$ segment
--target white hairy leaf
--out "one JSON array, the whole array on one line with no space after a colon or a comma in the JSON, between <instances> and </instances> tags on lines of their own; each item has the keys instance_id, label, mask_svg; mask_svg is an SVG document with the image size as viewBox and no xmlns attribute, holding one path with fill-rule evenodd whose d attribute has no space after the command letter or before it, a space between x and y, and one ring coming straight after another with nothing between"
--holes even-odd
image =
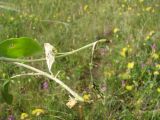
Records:
<instances>
[{"instance_id":1,"label":"white hairy leaf","mask_svg":"<svg viewBox=\"0 0 160 120\"><path fill-rule=\"evenodd\" d=\"M55 60L55 53L53 51L54 47L50 44L48 43L44 43L45 52L47 65L50 73L52 73L51 70L53 64Z\"/></svg>"}]
</instances>

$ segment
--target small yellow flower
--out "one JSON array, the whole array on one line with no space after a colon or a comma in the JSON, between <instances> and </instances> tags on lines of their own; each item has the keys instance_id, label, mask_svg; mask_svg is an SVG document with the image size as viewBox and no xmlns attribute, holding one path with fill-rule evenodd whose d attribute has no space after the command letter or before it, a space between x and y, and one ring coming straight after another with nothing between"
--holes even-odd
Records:
<instances>
[{"instance_id":1,"label":"small yellow flower","mask_svg":"<svg viewBox=\"0 0 160 120\"><path fill-rule=\"evenodd\" d=\"M32 115L39 116L45 113L46 112L42 109L36 109L32 111Z\"/></svg>"},{"instance_id":2,"label":"small yellow flower","mask_svg":"<svg viewBox=\"0 0 160 120\"><path fill-rule=\"evenodd\" d=\"M153 36L155 33L155 31L153 29L151 32L150 30L149 36Z\"/></svg>"},{"instance_id":3,"label":"small yellow flower","mask_svg":"<svg viewBox=\"0 0 160 120\"><path fill-rule=\"evenodd\" d=\"M116 33L120 31L120 29L118 28L114 28L113 33Z\"/></svg>"},{"instance_id":4,"label":"small yellow flower","mask_svg":"<svg viewBox=\"0 0 160 120\"><path fill-rule=\"evenodd\" d=\"M132 7L128 7L128 11L132 10Z\"/></svg>"},{"instance_id":5,"label":"small yellow flower","mask_svg":"<svg viewBox=\"0 0 160 120\"><path fill-rule=\"evenodd\" d=\"M124 6L126 5L122 4L122 8L126 7Z\"/></svg>"},{"instance_id":6,"label":"small yellow flower","mask_svg":"<svg viewBox=\"0 0 160 120\"><path fill-rule=\"evenodd\" d=\"M129 48L125 47L121 49L123 50L120 51L120 55L124 57L126 57L126 56L128 49Z\"/></svg>"},{"instance_id":7,"label":"small yellow flower","mask_svg":"<svg viewBox=\"0 0 160 120\"><path fill-rule=\"evenodd\" d=\"M140 16L142 14L138 13L137 12L137 16Z\"/></svg>"},{"instance_id":8,"label":"small yellow flower","mask_svg":"<svg viewBox=\"0 0 160 120\"><path fill-rule=\"evenodd\" d=\"M105 77L106 77L110 78L114 73L114 71L112 70L110 71L104 71L104 73Z\"/></svg>"},{"instance_id":9,"label":"small yellow flower","mask_svg":"<svg viewBox=\"0 0 160 120\"><path fill-rule=\"evenodd\" d=\"M134 65L134 62L129 62L127 66L128 69L133 69Z\"/></svg>"},{"instance_id":10,"label":"small yellow flower","mask_svg":"<svg viewBox=\"0 0 160 120\"><path fill-rule=\"evenodd\" d=\"M157 64L156 67L158 69L160 69L160 64Z\"/></svg>"},{"instance_id":11,"label":"small yellow flower","mask_svg":"<svg viewBox=\"0 0 160 120\"><path fill-rule=\"evenodd\" d=\"M123 73L119 75L120 78L124 80L132 78L131 77L129 73Z\"/></svg>"},{"instance_id":12,"label":"small yellow flower","mask_svg":"<svg viewBox=\"0 0 160 120\"><path fill-rule=\"evenodd\" d=\"M148 7L145 9L147 12L151 11L152 7Z\"/></svg>"},{"instance_id":13,"label":"small yellow flower","mask_svg":"<svg viewBox=\"0 0 160 120\"><path fill-rule=\"evenodd\" d=\"M85 10L83 11L87 11L89 7L88 5L85 5L83 9Z\"/></svg>"},{"instance_id":14,"label":"small yellow flower","mask_svg":"<svg viewBox=\"0 0 160 120\"><path fill-rule=\"evenodd\" d=\"M21 113L20 119L23 120L25 120L28 116L28 114L26 113Z\"/></svg>"},{"instance_id":15,"label":"small yellow flower","mask_svg":"<svg viewBox=\"0 0 160 120\"><path fill-rule=\"evenodd\" d=\"M84 101L86 101L86 102L90 100L91 96L90 94L84 94L83 97Z\"/></svg>"},{"instance_id":16,"label":"small yellow flower","mask_svg":"<svg viewBox=\"0 0 160 120\"><path fill-rule=\"evenodd\" d=\"M145 39L145 40L149 40L150 38L150 36L148 34Z\"/></svg>"},{"instance_id":17,"label":"small yellow flower","mask_svg":"<svg viewBox=\"0 0 160 120\"><path fill-rule=\"evenodd\" d=\"M153 30L151 31L149 31L151 32L147 35L145 40L149 40L155 33L155 31Z\"/></svg>"},{"instance_id":18,"label":"small yellow flower","mask_svg":"<svg viewBox=\"0 0 160 120\"><path fill-rule=\"evenodd\" d=\"M119 12L120 17L122 14L122 12Z\"/></svg>"},{"instance_id":19,"label":"small yellow flower","mask_svg":"<svg viewBox=\"0 0 160 120\"><path fill-rule=\"evenodd\" d=\"M151 56L153 59L158 59L159 57L160 56L156 53L152 53Z\"/></svg>"},{"instance_id":20,"label":"small yellow flower","mask_svg":"<svg viewBox=\"0 0 160 120\"><path fill-rule=\"evenodd\" d=\"M126 90L130 91L133 90L133 86L131 85L127 85L126 88Z\"/></svg>"},{"instance_id":21,"label":"small yellow flower","mask_svg":"<svg viewBox=\"0 0 160 120\"><path fill-rule=\"evenodd\" d=\"M14 19L14 17L10 17L10 20L13 21Z\"/></svg>"},{"instance_id":22,"label":"small yellow flower","mask_svg":"<svg viewBox=\"0 0 160 120\"><path fill-rule=\"evenodd\" d=\"M158 87L157 90L158 93L160 93L160 87Z\"/></svg>"},{"instance_id":23,"label":"small yellow flower","mask_svg":"<svg viewBox=\"0 0 160 120\"><path fill-rule=\"evenodd\" d=\"M159 75L159 72L158 71L154 71L154 75Z\"/></svg>"},{"instance_id":24,"label":"small yellow flower","mask_svg":"<svg viewBox=\"0 0 160 120\"><path fill-rule=\"evenodd\" d=\"M141 98L136 101L136 105L140 105L143 101Z\"/></svg>"}]
</instances>

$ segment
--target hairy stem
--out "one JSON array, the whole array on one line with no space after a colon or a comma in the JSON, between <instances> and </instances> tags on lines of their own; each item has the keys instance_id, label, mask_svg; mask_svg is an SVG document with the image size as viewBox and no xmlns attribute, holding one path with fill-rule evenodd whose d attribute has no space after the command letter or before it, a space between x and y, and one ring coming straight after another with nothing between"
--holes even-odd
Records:
<instances>
[{"instance_id":1,"label":"hairy stem","mask_svg":"<svg viewBox=\"0 0 160 120\"><path fill-rule=\"evenodd\" d=\"M60 85L65 89L72 95L74 96L76 100L83 102L84 102L84 99L75 92L60 80L45 72L40 70L28 65L22 63L14 62L13 63L17 65L31 70L44 76L49 78L50 79L54 81Z\"/></svg>"}]
</instances>

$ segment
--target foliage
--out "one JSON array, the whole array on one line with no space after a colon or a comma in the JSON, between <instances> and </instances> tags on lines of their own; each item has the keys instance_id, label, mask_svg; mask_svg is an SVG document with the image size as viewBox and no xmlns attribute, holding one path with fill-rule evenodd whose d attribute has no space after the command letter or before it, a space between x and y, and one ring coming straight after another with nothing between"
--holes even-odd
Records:
<instances>
[{"instance_id":1,"label":"foliage","mask_svg":"<svg viewBox=\"0 0 160 120\"><path fill-rule=\"evenodd\" d=\"M9 91L13 94L14 97L12 105L0 104L0 112L0 119L7 119L7 117L15 117L16 119L20 119L22 113L29 114L27 118L47 120L58 119L64 119L71 120L76 119L97 120L101 119L106 120L122 119L127 120L158 120L160 115L159 113L160 107L159 96L160 98L160 86L159 77L160 79L159 59L160 41L159 43L160 34L159 30L160 26L159 22L160 18L159 12L160 6L160 0L90 0L86 1L82 0L74 1L76 0L21 0L1 0L0 5L0 36L1 40L12 38L17 38L21 36L28 36L31 38L36 38L41 45L46 42L52 44L56 49L57 53L61 53L64 51L71 51L100 39L106 39L111 42L104 44L98 44L95 48L93 57L90 49L83 50L83 52L76 53L65 57L57 57L51 70L54 76L55 75L83 97L91 100L91 103L78 103L71 109L66 106L66 101L68 101L68 92L64 90L58 85L46 78L40 75L36 76L23 76L10 79ZM1 87L5 81L19 73L25 70L24 74L31 72L27 70L9 63L0 61L0 83ZM48 69L44 62L33 62L24 64L30 65L44 71L48 71ZM31 113L36 109L42 109L44 114L37 116L35 116ZM29 56L28 60L33 60L33 58ZM42 57L40 54L34 58ZM55 54L59 56L63 54Z\"/></svg>"}]
</instances>

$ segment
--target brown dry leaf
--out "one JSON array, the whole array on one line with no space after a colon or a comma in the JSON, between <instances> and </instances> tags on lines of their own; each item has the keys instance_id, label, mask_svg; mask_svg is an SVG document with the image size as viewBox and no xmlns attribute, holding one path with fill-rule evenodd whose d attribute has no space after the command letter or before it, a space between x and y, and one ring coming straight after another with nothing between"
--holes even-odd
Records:
<instances>
[{"instance_id":1,"label":"brown dry leaf","mask_svg":"<svg viewBox=\"0 0 160 120\"><path fill-rule=\"evenodd\" d=\"M70 97L68 102L66 104L70 109L74 107L77 103L77 100L76 102L75 98Z\"/></svg>"}]
</instances>

